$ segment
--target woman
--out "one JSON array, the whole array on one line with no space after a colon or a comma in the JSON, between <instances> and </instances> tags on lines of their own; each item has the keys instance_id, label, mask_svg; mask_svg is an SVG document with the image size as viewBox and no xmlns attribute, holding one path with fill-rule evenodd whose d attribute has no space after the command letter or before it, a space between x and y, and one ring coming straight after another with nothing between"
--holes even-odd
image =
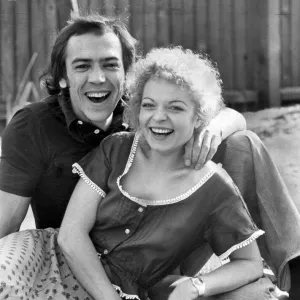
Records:
<instances>
[{"instance_id":1,"label":"woman","mask_svg":"<svg viewBox=\"0 0 300 300\"><path fill-rule=\"evenodd\" d=\"M262 262L255 239L264 233L253 223L237 188L224 170L210 161L199 171L185 166L183 158L184 146L196 130L214 118L223 106L219 73L206 58L180 48L154 50L136 64L129 77L131 98L126 116L137 133L119 133L108 138L94 151L74 165L74 171L81 177L73 193L57 238L57 231L52 229L31 231L26 231L20 261L24 259L28 243L32 243L34 249L26 266L19 276L19 282L28 282L27 286L2 287L4 293L9 290L8 297L22 294L25 298L34 295L33 288L39 299L124 299L154 299L148 291L174 270L187 256L207 241L222 261L230 257L230 262L210 273L197 278L184 278L174 284L174 290L166 296L169 300L202 298L224 294L254 281L262 276ZM6 237L13 255L17 234ZM12 268L11 279L18 271ZM266 299L263 292L261 297L255 299Z\"/></svg>"}]
</instances>

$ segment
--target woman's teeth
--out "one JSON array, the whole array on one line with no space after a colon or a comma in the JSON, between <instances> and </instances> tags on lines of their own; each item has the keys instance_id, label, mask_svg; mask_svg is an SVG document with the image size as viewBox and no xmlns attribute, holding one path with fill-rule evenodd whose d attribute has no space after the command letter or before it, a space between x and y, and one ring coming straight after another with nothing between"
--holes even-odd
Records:
<instances>
[{"instance_id":1,"label":"woman's teeth","mask_svg":"<svg viewBox=\"0 0 300 300\"><path fill-rule=\"evenodd\" d=\"M91 102L95 103L99 103L107 99L110 93L111 92L88 92L90 93L86 93L86 95L89 99Z\"/></svg>"},{"instance_id":2,"label":"woman's teeth","mask_svg":"<svg viewBox=\"0 0 300 300\"><path fill-rule=\"evenodd\" d=\"M163 135L167 135L171 134L174 130L168 129L154 128L150 128L150 129L154 134Z\"/></svg>"}]
</instances>

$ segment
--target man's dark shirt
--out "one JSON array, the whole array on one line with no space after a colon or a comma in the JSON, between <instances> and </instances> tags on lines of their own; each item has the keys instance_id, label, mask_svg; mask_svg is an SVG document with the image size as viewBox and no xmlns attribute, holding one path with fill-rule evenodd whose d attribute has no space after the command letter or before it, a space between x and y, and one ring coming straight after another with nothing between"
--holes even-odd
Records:
<instances>
[{"instance_id":1,"label":"man's dark shirt","mask_svg":"<svg viewBox=\"0 0 300 300\"><path fill-rule=\"evenodd\" d=\"M67 205L73 190L78 180L78 176L72 173L72 164L80 159L99 144L103 138L114 132L127 130L122 123L122 108L119 104L115 110L111 126L104 132L93 125L79 120L74 113L69 99L62 96L50 96L37 103L30 104L16 113L4 132L2 140L2 154L0 164L0 190L25 197L32 197L31 203L37 228L60 227L61 222Z\"/></svg>"}]
</instances>

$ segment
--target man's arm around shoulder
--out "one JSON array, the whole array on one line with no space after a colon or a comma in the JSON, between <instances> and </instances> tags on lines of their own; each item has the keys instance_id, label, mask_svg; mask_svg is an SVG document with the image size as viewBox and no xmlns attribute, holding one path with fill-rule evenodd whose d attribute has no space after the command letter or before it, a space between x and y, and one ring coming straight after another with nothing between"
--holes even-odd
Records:
<instances>
[{"instance_id":1,"label":"man's arm around shoulder","mask_svg":"<svg viewBox=\"0 0 300 300\"><path fill-rule=\"evenodd\" d=\"M21 224L25 217L30 203L31 197L25 197L5 192L0 189L0 238L1 238L11 233L19 230Z\"/></svg>"}]
</instances>

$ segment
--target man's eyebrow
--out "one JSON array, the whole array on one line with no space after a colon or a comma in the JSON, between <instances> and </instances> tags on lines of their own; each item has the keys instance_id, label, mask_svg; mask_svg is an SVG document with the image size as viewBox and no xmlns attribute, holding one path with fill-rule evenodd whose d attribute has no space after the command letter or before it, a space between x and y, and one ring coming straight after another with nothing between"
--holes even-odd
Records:
<instances>
[{"instance_id":1,"label":"man's eyebrow","mask_svg":"<svg viewBox=\"0 0 300 300\"><path fill-rule=\"evenodd\" d=\"M84 58L76 57L78 58L74 58L72 61L72 65L73 64L80 62L89 62L93 61L92 59L88 58ZM114 56L110 57L106 57L102 59L100 59L100 62L105 62L113 60L119 61L119 58Z\"/></svg>"}]
</instances>

